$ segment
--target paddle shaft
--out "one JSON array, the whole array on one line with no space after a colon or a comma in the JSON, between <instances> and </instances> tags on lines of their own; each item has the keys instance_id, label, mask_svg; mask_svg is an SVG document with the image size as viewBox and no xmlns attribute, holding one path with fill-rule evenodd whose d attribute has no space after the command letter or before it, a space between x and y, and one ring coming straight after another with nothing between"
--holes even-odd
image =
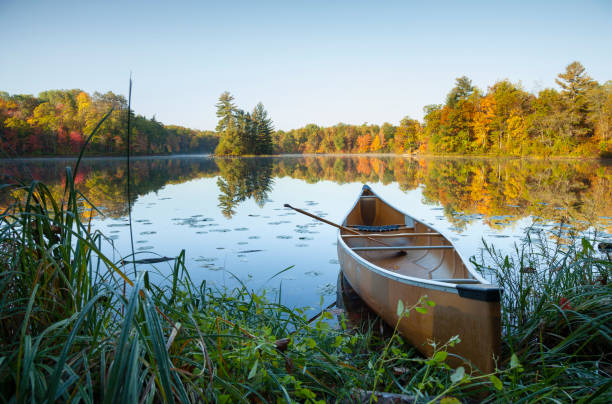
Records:
<instances>
[{"instance_id":1,"label":"paddle shaft","mask_svg":"<svg viewBox=\"0 0 612 404\"><path fill-rule=\"evenodd\" d=\"M353 229L348 228L337 224L315 215L298 208L293 207L288 204L284 204L284 207L286 207L317 220L330 225L337 228L357 235L363 236L370 240L380 244L388 247L392 247L392 246L384 242L369 236L361 233Z\"/></svg>"}]
</instances>

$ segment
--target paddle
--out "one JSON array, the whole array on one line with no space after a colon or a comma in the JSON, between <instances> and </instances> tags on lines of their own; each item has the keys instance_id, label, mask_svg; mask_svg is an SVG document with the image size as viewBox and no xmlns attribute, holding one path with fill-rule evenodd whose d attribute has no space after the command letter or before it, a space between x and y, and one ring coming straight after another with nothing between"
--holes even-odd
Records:
<instances>
[{"instance_id":1,"label":"paddle","mask_svg":"<svg viewBox=\"0 0 612 404\"><path fill-rule=\"evenodd\" d=\"M297 212L305 215L322 222L330 225L337 228L354 234L363 236L368 239L375 242L388 247L393 247L393 246L380 240L370 237L359 232L353 229L348 228L337 224L315 215L298 208L293 207L288 204L284 204L284 207L289 208ZM399 254L406 254L406 251L399 251Z\"/></svg>"}]
</instances>

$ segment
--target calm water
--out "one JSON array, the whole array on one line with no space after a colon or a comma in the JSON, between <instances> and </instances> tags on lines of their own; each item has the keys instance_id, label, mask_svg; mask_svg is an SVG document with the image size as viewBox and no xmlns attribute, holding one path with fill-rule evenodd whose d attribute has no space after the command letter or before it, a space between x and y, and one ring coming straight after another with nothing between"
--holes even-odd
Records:
<instances>
[{"instance_id":1,"label":"calm water","mask_svg":"<svg viewBox=\"0 0 612 404\"><path fill-rule=\"evenodd\" d=\"M367 183L387 201L415 217L433 225L450 237L458 248L468 256L479 254L484 240L506 250L523 237L526 228L532 227L550 232L574 230L585 233L601 232L601 238L612 239L612 166L609 162L566 160L517 160L378 157L295 157L215 159L203 155L135 159L132 166L132 212L135 247L139 259L160 256L174 257L184 248L191 277L196 283L204 280L219 287L236 285L235 275L255 291L263 287L277 291L282 284L282 300L289 305L318 306L322 295L325 306L334 301L338 269L334 229L282 207L286 202L339 223L357 196L363 183ZM77 177L78 188L105 214L93 218L93 225L112 239L116 250L106 250L118 260L130 252L127 219L126 175L125 162L120 159L85 159ZM0 173L24 178L33 177L49 183L53 191L60 195L66 165L74 166L74 160L56 159L0 161ZM294 267L271 280L271 276L290 266ZM156 264L166 271L169 264ZM6 204L5 195L0 197L0 204Z\"/></svg>"}]
</instances>

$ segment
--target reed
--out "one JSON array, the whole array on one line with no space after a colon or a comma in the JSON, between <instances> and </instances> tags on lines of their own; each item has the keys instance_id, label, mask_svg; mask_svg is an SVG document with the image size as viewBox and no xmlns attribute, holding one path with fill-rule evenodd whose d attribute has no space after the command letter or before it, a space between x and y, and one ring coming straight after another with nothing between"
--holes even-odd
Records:
<instances>
[{"instance_id":1,"label":"reed","mask_svg":"<svg viewBox=\"0 0 612 404\"><path fill-rule=\"evenodd\" d=\"M529 229L522 244L517 246L512 256L506 255L485 243L485 257L475 264L486 275L493 275L504 291L502 306L503 341L505 354L500 367L516 369L504 381L503 397L516 401L531 401L535 398L563 401L594 402L610 402L612 398L612 315L612 263L609 256L601 255L594 247L597 241L579 237L574 234L564 234L563 226L552 236L540 230Z\"/></svg>"}]
</instances>

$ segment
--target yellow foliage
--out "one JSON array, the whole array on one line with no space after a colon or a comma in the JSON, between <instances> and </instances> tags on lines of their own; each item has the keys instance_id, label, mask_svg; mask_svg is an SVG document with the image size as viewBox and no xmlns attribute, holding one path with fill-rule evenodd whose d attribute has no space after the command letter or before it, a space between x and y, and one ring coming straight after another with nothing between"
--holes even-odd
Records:
<instances>
[{"instance_id":1,"label":"yellow foliage","mask_svg":"<svg viewBox=\"0 0 612 404\"><path fill-rule=\"evenodd\" d=\"M382 143L380 137L380 135L377 135L372 142L370 147L370 151L375 152L377 152L381 150L382 148Z\"/></svg>"},{"instance_id":2,"label":"yellow foliage","mask_svg":"<svg viewBox=\"0 0 612 404\"><path fill-rule=\"evenodd\" d=\"M496 104L493 95L488 95L485 97L481 98L478 108L474 115L473 124L473 128L477 144L479 148L486 150L488 146L488 140L490 135L491 129L490 125L495 115L495 110Z\"/></svg>"}]
</instances>

